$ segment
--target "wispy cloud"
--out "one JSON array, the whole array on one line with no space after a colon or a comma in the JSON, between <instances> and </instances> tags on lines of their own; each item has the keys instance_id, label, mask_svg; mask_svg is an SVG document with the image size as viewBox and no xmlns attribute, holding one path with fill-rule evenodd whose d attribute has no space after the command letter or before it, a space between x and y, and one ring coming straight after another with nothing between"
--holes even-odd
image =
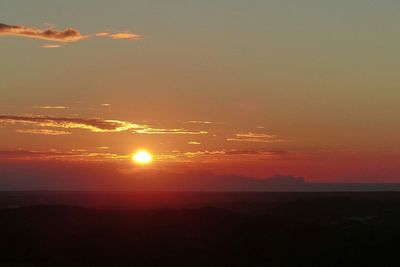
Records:
<instances>
[{"instance_id":1,"label":"wispy cloud","mask_svg":"<svg viewBox=\"0 0 400 267\"><path fill-rule=\"evenodd\" d=\"M102 153L87 151L83 149L75 149L68 152L64 152L55 150L46 151L24 150L18 150L0 151L0 160L53 160L76 161L93 161L118 160L129 160L130 155L126 153Z\"/></svg>"},{"instance_id":2,"label":"wispy cloud","mask_svg":"<svg viewBox=\"0 0 400 267\"><path fill-rule=\"evenodd\" d=\"M254 133L250 132L246 133L238 133L233 137L225 139L228 141L241 142L247 142L266 143L272 143L285 142L288 140L284 140L279 138L275 135L264 133Z\"/></svg>"},{"instance_id":3,"label":"wispy cloud","mask_svg":"<svg viewBox=\"0 0 400 267\"><path fill-rule=\"evenodd\" d=\"M194 141L191 141L186 144L191 145L199 145L202 143Z\"/></svg>"},{"instance_id":4,"label":"wispy cloud","mask_svg":"<svg viewBox=\"0 0 400 267\"><path fill-rule=\"evenodd\" d=\"M71 155L71 153L64 153L53 151L44 151L24 150L1 150L0 153L0 159L24 159L39 158L43 158L57 156L62 156Z\"/></svg>"},{"instance_id":5,"label":"wispy cloud","mask_svg":"<svg viewBox=\"0 0 400 267\"><path fill-rule=\"evenodd\" d=\"M155 134L186 135L197 135L206 134L209 132L203 131L197 131L180 128L154 128L148 125L142 124L138 124L126 121L116 120L90 119L76 118L41 117L35 116L0 116L0 124L5 124L12 125L17 124L28 125L32 125L37 127L73 129L83 129L95 132L117 132L130 131L135 134Z\"/></svg>"},{"instance_id":6,"label":"wispy cloud","mask_svg":"<svg viewBox=\"0 0 400 267\"><path fill-rule=\"evenodd\" d=\"M43 45L40 47L47 49L51 49L58 48L62 47L62 45L54 44L46 44L48 45Z\"/></svg>"},{"instance_id":7,"label":"wispy cloud","mask_svg":"<svg viewBox=\"0 0 400 267\"><path fill-rule=\"evenodd\" d=\"M62 106L34 106L35 109L67 109L70 107Z\"/></svg>"},{"instance_id":8,"label":"wispy cloud","mask_svg":"<svg viewBox=\"0 0 400 267\"><path fill-rule=\"evenodd\" d=\"M94 34L94 36L99 37L108 37L114 39L136 40L142 40L143 38L143 36L141 35L125 31L123 32L112 33L106 32L101 32Z\"/></svg>"},{"instance_id":9,"label":"wispy cloud","mask_svg":"<svg viewBox=\"0 0 400 267\"><path fill-rule=\"evenodd\" d=\"M127 32L118 32L114 33L102 32L91 34L84 35L80 33L80 31L74 28L68 28L63 31L56 30L53 27L45 29L41 29L34 27L18 25L11 25L0 23L0 36L14 36L25 37L56 42L61 43L69 43L76 42L94 37L106 37L111 38L117 40L122 39L134 41L135 40L142 40L143 36L135 33ZM62 46L58 44L47 44L42 46L42 48L58 48Z\"/></svg>"},{"instance_id":10,"label":"wispy cloud","mask_svg":"<svg viewBox=\"0 0 400 267\"><path fill-rule=\"evenodd\" d=\"M187 121L183 123L192 124L211 124L215 123L210 121L194 120L190 120L192 121Z\"/></svg>"},{"instance_id":11,"label":"wispy cloud","mask_svg":"<svg viewBox=\"0 0 400 267\"><path fill-rule=\"evenodd\" d=\"M224 150L220 150L212 151L207 150L203 151L187 152L186 151L183 155L188 157L192 157L208 155L225 155L226 153L226 151Z\"/></svg>"},{"instance_id":12,"label":"wispy cloud","mask_svg":"<svg viewBox=\"0 0 400 267\"><path fill-rule=\"evenodd\" d=\"M58 136L59 135L70 135L71 133L72 132L54 130L46 129L17 129L16 131L17 133L28 134L48 135Z\"/></svg>"},{"instance_id":13,"label":"wispy cloud","mask_svg":"<svg viewBox=\"0 0 400 267\"><path fill-rule=\"evenodd\" d=\"M147 129L137 130L136 129L135 133L142 134L174 134L193 135L199 135L205 134L209 133L206 131L194 131L180 128L176 129L165 129L149 128L145 128Z\"/></svg>"},{"instance_id":14,"label":"wispy cloud","mask_svg":"<svg viewBox=\"0 0 400 267\"><path fill-rule=\"evenodd\" d=\"M128 32L119 32L121 33L116 33L108 35L113 39L118 39L135 40L142 40L143 38L143 36L136 34Z\"/></svg>"},{"instance_id":15,"label":"wispy cloud","mask_svg":"<svg viewBox=\"0 0 400 267\"><path fill-rule=\"evenodd\" d=\"M257 150L253 150L223 149L221 150L210 150L196 151L192 151L181 153L179 152L175 153L175 158L179 159L180 158L184 158L200 160L199 158L202 158L207 161L208 160L214 161L215 160L241 160L239 161L248 160L261 160L275 158L280 158L284 157L286 158L290 155L290 151L279 151Z\"/></svg>"},{"instance_id":16,"label":"wispy cloud","mask_svg":"<svg viewBox=\"0 0 400 267\"><path fill-rule=\"evenodd\" d=\"M75 118L66 118L44 117L17 116L16 116L0 116L0 123L7 124L18 124L33 125L41 127L50 127L70 129L84 129L89 130L93 132L119 132L128 130L133 129L142 129L148 127L145 125L136 124L124 121L114 120L89 119Z\"/></svg>"},{"instance_id":17,"label":"wispy cloud","mask_svg":"<svg viewBox=\"0 0 400 267\"><path fill-rule=\"evenodd\" d=\"M110 35L110 33L106 32L98 32L100 33L96 33L95 36L98 37L106 37Z\"/></svg>"}]
</instances>

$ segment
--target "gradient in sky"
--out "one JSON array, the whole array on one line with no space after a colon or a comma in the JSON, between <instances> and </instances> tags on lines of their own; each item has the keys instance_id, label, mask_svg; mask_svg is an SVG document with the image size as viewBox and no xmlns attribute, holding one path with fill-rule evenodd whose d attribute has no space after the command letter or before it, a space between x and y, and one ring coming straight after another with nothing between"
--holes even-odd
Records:
<instances>
[{"instance_id":1,"label":"gradient in sky","mask_svg":"<svg viewBox=\"0 0 400 267\"><path fill-rule=\"evenodd\" d=\"M387 0L319 1L315 0L193 1L164 0L66 1L39 0L35 1L5 0L0 2L0 159L2 167L15 166L27 167L39 173L44 164L58 166L60 172L72 163L82 165L82 175L95 164L111 166L120 173L121 169L130 174L143 167L132 164L131 153L142 148L152 151L155 158L149 169L170 172L205 170L217 174L236 174L264 177L279 173L306 177L308 181L353 182L400 182L400 111L399 98L400 38L398 32L400 25L400 2Z\"/></svg>"}]
</instances>

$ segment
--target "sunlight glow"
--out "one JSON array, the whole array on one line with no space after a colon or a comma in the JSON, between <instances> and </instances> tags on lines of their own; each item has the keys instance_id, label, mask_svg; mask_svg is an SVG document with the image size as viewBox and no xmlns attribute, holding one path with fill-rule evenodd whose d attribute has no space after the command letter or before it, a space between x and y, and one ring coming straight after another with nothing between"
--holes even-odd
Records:
<instances>
[{"instance_id":1,"label":"sunlight glow","mask_svg":"<svg viewBox=\"0 0 400 267\"><path fill-rule=\"evenodd\" d=\"M136 163L141 165L145 165L151 163L153 159L153 157L150 153L145 150L140 150L138 151L132 155L132 160Z\"/></svg>"}]
</instances>

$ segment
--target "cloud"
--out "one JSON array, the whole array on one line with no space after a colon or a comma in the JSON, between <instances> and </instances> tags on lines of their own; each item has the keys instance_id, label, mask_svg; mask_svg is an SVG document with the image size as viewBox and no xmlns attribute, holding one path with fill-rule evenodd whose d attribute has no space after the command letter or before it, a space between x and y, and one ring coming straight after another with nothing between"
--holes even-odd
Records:
<instances>
[{"instance_id":1,"label":"cloud","mask_svg":"<svg viewBox=\"0 0 400 267\"><path fill-rule=\"evenodd\" d=\"M135 40L140 40L144 38L140 35L128 32L121 32L119 33L110 34L109 37L111 37L113 39L118 39Z\"/></svg>"},{"instance_id":2,"label":"cloud","mask_svg":"<svg viewBox=\"0 0 400 267\"><path fill-rule=\"evenodd\" d=\"M216 151L212 151L204 150L206 151L202 151L188 152L184 153L184 156L191 157L201 156L208 155L225 155L226 153L226 151L224 150Z\"/></svg>"},{"instance_id":3,"label":"cloud","mask_svg":"<svg viewBox=\"0 0 400 267\"><path fill-rule=\"evenodd\" d=\"M194 131L181 128L175 129L167 129L153 128L147 125L134 123L126 121L116 120L91 119L75 118L65 118L37 116L12 116L0 115L0 124L12 125L16 124L29 125L33 125L37 127L73 129L83 129L95 132L117 132L130 131L135 134L159 134L182 135L197 135L206 134L209 132L203 131Z\"/></svg>"},{"instance_id":4,"label":"cloud","mask_svg":"<svg viewBox=\"0 0 400 267\"><path fill-rule=\"evenodd\" d=\"M71 133L72 132L62 131L53 130L45 129L20 129L16 130L17 133L28 134L48 135L55 135L53 136L62 135L70 135Z\"/></svg>"},{"instance_id":5,"label":"cloud","mask_svg":"<svg viewBox=\"0 0 400 267\"><path fill-rule=\"evenodd\" d=\"M88 119L76 118L66 118L44 117L18 116L0 116L0 123L7 124L15 124L34 125L40 127L50 127L70 129L84 129L89 130L93 132L118 132L125 131L131 129L142 129L148 127L145 125L141 125L128 122L124 121L114 120Z\"/></svg>"},{"instance_id":6,"label":"cloud","mask_svg":"<svg viewBox=\"0 0 400 267\"><path fill-rule=\"evenodd\" d=\"M267 138L269 139L277 137L274 135L262 133L254 133L250 132L248 133L240 134L236 134L236 137L243 138Z\"/></svg>"},{"instance_id":7,"label":"cloud","mask_svg":"<svg viewBox=\"0 0 400 267\"><path fill-rule=\"evenodd\" d=\"M207 150L203 151L190 152L186 152L185 155L190 156L194 156L199 155L197 156L208 155L285 155L289 153L290 152L284 151L278 151L258 150L246 150L228 149L230 150L222 149L224 150L219 150L211 151Z\"/></svg>"},{"instance_id":8,"label":"cloud","mask_svg":"<svg viewBox=\"0 0 400 267\"><path fill-rule=\"evenodd\" d=\"M58 48L62 47L62 45L51 44L47 44L47 45L40 46L43 48L51 49Z\"/></svg>"},{"instance_id":9,"label":"cloud","mask_svg":"<svg viewBox=\"0 0 400 267\"><path fill-rule=\"evenodd\" d=\"M6 150L0 151L0 160L40 160L44 161L49 160L62 160L65 162L69 161L74 162L78 161L83 162L100 162L110 160L125 160L130 158L129 154L106 153L102 153L87 151L83 149L74 149L69 152L63 152L55 150L46 151L24 150Z\"/></svg>"},{"instance_id":10,"label":"cloud","mask_svg":"<svg viewBox=\"0 0 400 267\"><path fill-rule=\"evenodd\" d=\"M110 33L106 32L98 32L100 33L96 33L95 36L98 37L106 37L110 35Z\"/></svg>"},{"instance_id":11,"label":"cloud","mask_svg":"<svg viewBox=\"0 0 400 267\"><path fill-rule=\"evenodd\" d=\"M223 123L219 122L205 121L199 120L193 120L189 121L186 121L183 123L188 124L221 124Z\"/></svg>"},{"instance_id":12,"label":"cloud","mask_svg":"<svg viewBox=\"0 0 400 267\"><path fill-rule=\"evenodd\" d=\"M61 152L53 150L47 151L24 150L23 150L0 150L0 159L3 160L34 160L38 159L42 160L55 159L59 159L67 157L67 158L75 155L75 153L71 152Z\"/></svg>"},{"instance_id":13,"label":"cloud","mask_svg":"<svg viewBox=\"0 0 400 267\"><path fill-rule=\"evenodd\" d=\"M44 29L44 30L33 27L20 26L10 25L0 23L0 35L6 35L26 37L57 42L64 42L62 43L71 42L77 42L87 37L81 35L79 31L73 28L68 28L63 31L58 31L52 28Z\"/></svg>"},{"instance_id":14,"label":"cloud","mask_svg":"<svg viewBox=\"0 0 400 267\"><path fill-rule=\"evenodd\" d=\"M197 162L195 163L204 162L220 162L224 161L226 162L230 161L235 162L254 161L278 159L287 159L292 156L292 152L288 151L261 150L252 150L230 149L224 149L220 150L204 150L184 152L177 151L169 157L177 161L181 160L187 162Z\"/></svg>"},{"instance_id":15,"label":"cloud","mask_svg":"<svg viewBox=\"0 0 400 267\"><path fill-rule=\"evenodd\" d=\"M191 141L186 144L193 145L199 145L202 143L194 141Z\"/></svg>"},{"instance_id":16,"label":"cloud","mask_svg":"<svg viewBox=\"0 0 400 267\"><path fill-rule=\"evenodd\" d=\"M35 109L67 109L70 107L62 106L34 106Z\"/></svg>"},{"instance_id":17,"label":"cloud","mask_svg":"<svg viewBox=\"0 0 400 267\"><path fill-rule=\"evenodd\" d=\"M180 128L176 129L165 129L149 128L145 128L147 129L143 129L134 131L135 133L142 134L169 134L176 135L174 134L193 135L197 135L208 134L208 132L206 131L196 131L188 130Z\"/></svg>"},{"instance_id":18,"label":"cloud","mask_svg":"<svg viewBox=\"0 0 400 267\"><path fill-rule=\"evenodd\" d=\"M0 23L0 36L15 36L31 38L56 42L67 43L77 42L82 40L87 39L94 37L106 37L111 38L117 40L123 39L128 40L142 40L143 36L135 33L127 32L118 32L114 33L102 32L91 34L86 35L82 35L77 29L72 28L68 28L63 31L58 31L53 28L41 29L35 27L16 25L11 25ZM42 48L58 48L62 45L55 44L47 44L42 46Z\"/></svg>"},{"instance_id":19,"label":"cloud","mask_svg":"<svg viewBox=\"0 0 400 267\"><path fill-rule=\"evenodd\" d=\"M118 40L124 39L127 40L142 40L143 38L143 36L138 34L125 31L125 32L110 33L108 32L101 32L94 34L97 37L107 37Z\"/></svg>"},{"instance_id":20,"label":"cloud","mask_svg":"<svg viewBox=\"0 0 400 267\"><path fill-rule=\"evenodd\" d=\"M241 133L237 134L233 137L225 139L228 141L241 142L247 142L266 143L271 143L286 142L287 140L280 139L275 135L264 133L255 133L250 132L246 133Z\"/></svg>"}]
</instances>

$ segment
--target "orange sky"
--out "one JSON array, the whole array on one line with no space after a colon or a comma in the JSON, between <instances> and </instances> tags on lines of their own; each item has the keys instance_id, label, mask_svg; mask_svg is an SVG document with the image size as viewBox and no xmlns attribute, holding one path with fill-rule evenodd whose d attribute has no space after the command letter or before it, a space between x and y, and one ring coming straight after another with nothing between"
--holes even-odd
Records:
<instances>
[{"instance_id":1,"label":"orange sky","mask_svg":"<svg viewBox=\"0 0 400 267\"><path fill-rule=\"evenodd\" d=\"M154 155L154 162L144 169L175 173L201 169L216 174L236 174L263 178L278 173L305 177L309 181L346 182L400 182L400 144L398 70L400 66L398 28L400 20L395 11L399 8L397 3L385 0L374 6L358 0L351 7L343 0L327 3L312 1L256 1L250 4L243 1L206 1L181 3L177 1L155 1L151 6L144 1L57 1L39 0L32 3L8 1L0 3L0 55L2 59L0 87L0 162L5 169L9 161L24 166L35 166L38 173L45 162L57 164L105 164L114 170L127 169L141 170L131 162L131 154L138 149L146 149ZM82 168L82 176L91 173Z\"/></svg>"}]
</instances>

